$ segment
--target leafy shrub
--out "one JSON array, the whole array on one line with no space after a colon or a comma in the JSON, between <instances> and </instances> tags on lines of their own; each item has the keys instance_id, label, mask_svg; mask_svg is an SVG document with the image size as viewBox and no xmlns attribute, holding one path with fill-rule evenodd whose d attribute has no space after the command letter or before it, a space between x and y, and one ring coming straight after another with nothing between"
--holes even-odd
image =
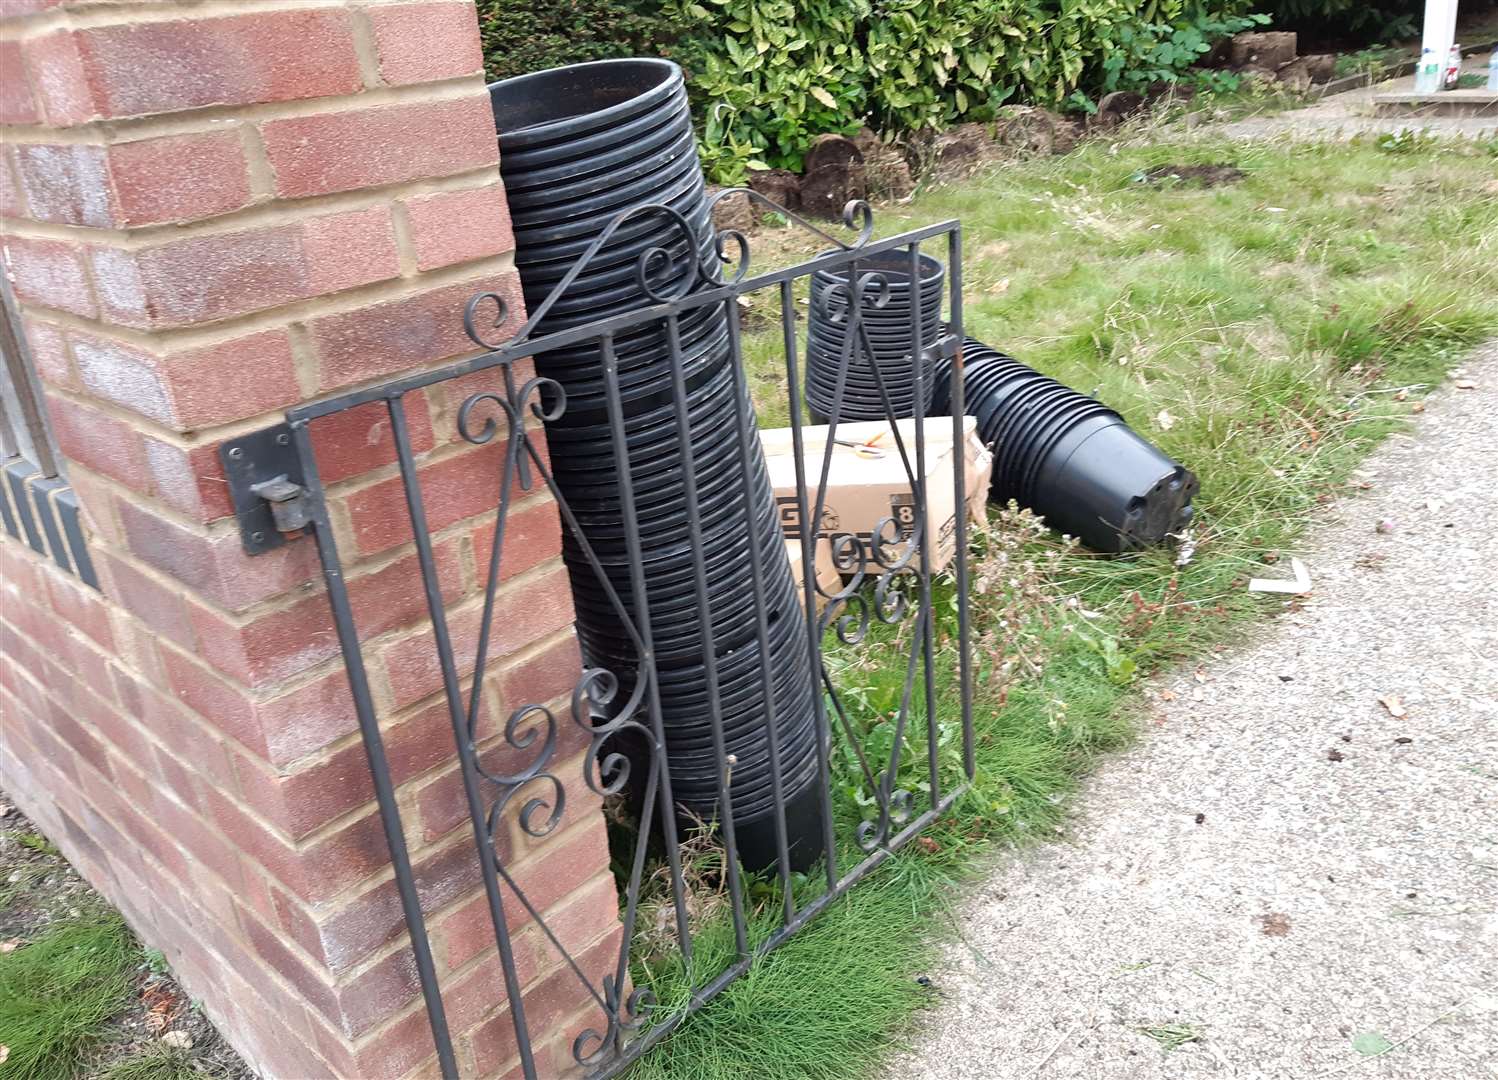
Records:
<instances>
[{"instance_id":1,"label":"leafy shrub","mask_svg":"<svg viewBox=\"0 0 1498 1080\"><path fill-rule=\"evenodd\" d=\"M652 0L478 0L477 7L487 78L494 80L575 63L628 56L666 54L679 31Z\"/></svg>"},{"instance_id":2,"label":"leafy shrub","mask_svg":"<svg viewBox=\"0 0 1498 1080\"><path fill-rule=\"evenodd\" d=\"M914 131L991 117L996 106L1013 99L1086 108L1091 95L1178 79L1215 39L1268 20L1243 14L1248 0L1007 0L815 0L663 0L662 12L677 25L704 27L678 45L678 54L691 73L694 97L703 119L703 156L709 171L717 180L738 181L747 166L799 168L812 138L824 132L848 132L867 122L886 131Z\"/></svg>"}]
</instances>

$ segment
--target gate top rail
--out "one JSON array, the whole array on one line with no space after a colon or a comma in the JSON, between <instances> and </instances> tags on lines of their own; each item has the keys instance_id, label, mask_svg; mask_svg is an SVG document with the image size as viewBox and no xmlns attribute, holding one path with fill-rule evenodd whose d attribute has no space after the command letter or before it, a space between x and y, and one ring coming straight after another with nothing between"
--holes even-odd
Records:
<instances>
[{"instance_id":1,"label":"gate top rail","mask_svg":"<svg viewBox=\"0 0 1498 1080\"><path fill-rule=\"evenodd\" d=\"M879 240L868 239L784 268L717 285L676 298L592 321L587 324L534 337L528 336L530 322L521 328L521 333L499 347L477 356L288 409L285 417L293 427L370 402L395 398L436 383L515 362L537 353L561 349L662 319L669 312L695 309L776 284L785 283L823 269L849 265L876 254L908 247L913 243L949 233L961 224L955 219L948 219ZM565 279L544 303L549 303L571 283ZM731 189L723 194L748 193L748 189ZM828 235L813 227L817 235Z\"/></svg>"}]
</instances>

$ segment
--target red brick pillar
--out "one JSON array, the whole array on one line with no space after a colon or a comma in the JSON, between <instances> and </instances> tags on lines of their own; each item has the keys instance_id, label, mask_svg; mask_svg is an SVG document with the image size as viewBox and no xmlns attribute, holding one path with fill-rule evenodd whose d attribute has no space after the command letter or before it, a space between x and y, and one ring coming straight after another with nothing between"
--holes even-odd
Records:
<instances>
[{"instance_id":1,"label":"red brick pillar","mask_svg":"<svg viewBox=\"0 0 1498 1080\"><path fill-rule=\"evenodd\" d=\"M312 542L301 539L255 559L243 554L217 457L219 443L278 421L286 406L472 353L461 327L462 304L477 290L497 290L521 307L472 2L248 0L197 6L5 0L0 5L0 194L4 258L101 585L97 592L10 536L0 541L0 704L6 716L0 781L150 944L163 950L184 983L254 1067L269 1077L395 1077L433 1068L431 1038ZM517 1053L455 770L453 746L383 407L369 406L317 422L313 430L464 1075L504 1075ZM530 701L554 706L562 740L554 773L568 785L566 813L556 833L539 841L512 829L501 838L508 864L547 920L592 972L611 962L620 934L600 803L581 783L584 742L564 707L579 670L555 506L538 490L514 508L487 696L491 744L505 715ZM454 415L472 380L409 395L406 402L457 648L473 640L496 495L495 449L460 441ZM588 1010L587 993L511 897L517 956L542 1075L561 1075Z\"/></svg>"}]
</instances>

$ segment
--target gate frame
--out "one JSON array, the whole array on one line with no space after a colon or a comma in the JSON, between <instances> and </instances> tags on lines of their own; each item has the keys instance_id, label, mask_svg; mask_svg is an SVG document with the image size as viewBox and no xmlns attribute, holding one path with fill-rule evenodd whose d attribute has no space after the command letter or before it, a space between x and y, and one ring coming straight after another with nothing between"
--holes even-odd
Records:
<instances>
[{"instance_id":1,"label":"gate frame","mask_svg":"<svg viewBox=\"0 0 1498 1080\"><path fill-rule=\"evenodd\" d=\"M676 223L691 244L692 229L675 209L647 203L621 211L509 340L494 343L484 336L510 319L503 296L482 291L466 305L463 326L484 354L288 409L285 424L225 443L220 449L247 553L258 554L309 530L315 540L443 1077L458 1077L453 1044L358 633L309 429L310 421L382 400L389 414L480 862L524 1075L537 1076L499 883L503 879L608 1016L608 1032L584 1030L573 1043L573 1057L592 1080L614 1077L949 810L974 779L962 359L961 225L955 218L874 241L872 209L862 200L848 203L842 223L858 235L848 243L749 189L727 189L709 203L737 195L830 243L832 250L792 266L749 277L750 242L737 230L719 230L714 239L715 262L734 265L729 277L690 256L676 286L659 285L684 266L661 246L639 256L635 278L652 305L537 336L532 331L615 232L631 219L654 214ZM823 806L825 891L798 909L791 896L783 803L779 805L777 843L785 920L763 940L748 942L731 814L723 831L738 958L692 992L690 1002L638 1035L654 1002L647 987L623 996L652 813L659 810L671 872L679 946L690 965L691 944L652 653L638 531L629 483L614 336L659 321L668 326L677 403L685 393L675 319L684 312L719 303L726 309L736 392L748 395L740 352L739 297L772 288L778 291L796 471L805 612L821 612L807 621L816 711L818 770ZM531 703L513 711L503 728L507 745L521 751L542 743L531 763L513 775L491 776L478 762L475 726L507 513L515 482L528 491L538 476L547 483L566 525L582 535L532 438L526 418L557 419L567 407L559 386L539 374L518 385L514 365L540 353L597 341L601 346L608 411L619 467L638 628L610 587L610 598L641 650L635 693L613 717L600 725L590 703L609 702L619 685L611 672L586 667L572 694L572 718L591 733L584 780L600 796L616 795L628 781L629 763L603 749L622 730L646 737L652 758L625 898L624 933L615 972L595 989L509 875L493 846L492 832L517 793L534 782L549 783L549 795L525 799L516 819L536 839L550 834L565 813L562 783L547 770L558 721L547 708ZM943 795L937 741L932 553L925 488L925 364L917 365L913 448L894 434L917 507L915 527L903 538L885 517L867 544L848 533L834 539L844 587L829 593L818 583L814 561L837 420L832 417L814 509L808 498L794 286L818 270L850 269L840 300L848 329L838 372L837 402L858 348L872 352L860 312L888 300L887 280L857 267L867 257L906 248L915 284L921 241L946 238L949 320L925 355L950 359L958 666L962 734L961 780ZM477 432L468 429L473 407L485 401L505 415L508 443L478 650L471 677L457 670L402 401L407 393L498 367L504 390L472 393L457 414L458 432L470 443L488 443L501 429L490 417ZM879 805L877 822L861 821L855 839L864 856L840 875L829 787L830 703L850 740L853 731L823 660L823 643L829 630L850 646L861 641L873 621L894 625L908 616L911 577L919 586L918 622L889 762L876 773L854 740L855 753ZM911 817L911 794L894 787L920 657L929 753L930 806ZM911 341L923 340L921 304L912 304ZM491 326L481 331L479 313L492 303L498 310ZM729 760L721 777L720 805L728 805ZM759 557L752 554L754 587L763 598ZM876 366L870 364L888 411L893 412ZM464 706L462 683L472 678L472 704ZM694 548L696 570L703 568L700 539ZM713 724L723 762L720 717ZM486 805L485 784L498 789Z\"/></svg>"}]
</instances>

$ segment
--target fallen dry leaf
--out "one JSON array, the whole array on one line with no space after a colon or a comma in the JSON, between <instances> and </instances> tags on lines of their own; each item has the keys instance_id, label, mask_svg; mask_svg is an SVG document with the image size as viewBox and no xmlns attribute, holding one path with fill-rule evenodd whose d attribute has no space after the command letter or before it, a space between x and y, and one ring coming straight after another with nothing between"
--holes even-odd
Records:
<instances>
[{"instance_id":1,"label":"fallen dry leaf","mask_svg":"<svg viewBox=\"0 0 1498 1080\"><path fill-rule=\"evenodd\" d=\"M2 1064L8 1059L10 1052L9 1046L4 1044L0 1044L0 1064Z\"/></svg>"},{"instance_id":2,"label":"fallen dry leaf","mask_svg":"<svg viewBox=\"0 0 1498 1080\"><path fill-rule=\"evenodd\" d=\"M1390 694L1378 697L1379 702L1393 718L1403 718L1409 715L1399 696Z\"/></svg>"},{"instance_id":3,"label":"fallen dry leaf","mask_svg":"<svg viewBox=\"0 0 1498 1080\"><path fill-rule=\"evenodd\" d=\"M1157 423L1161 430L1168 431L1172 429L1176 422L1176 419L1167 410L1163 409L1157 413L1156 419Z\"/></svg>"},{"instance_id":4,"label":"fallen dry leaf","mask_svg":"<svg viewBox=\"0 0 1498 1080\"><path fill-rule=\"evenodd\" d=\"M13 938L0 943L0 954L7 954L13 952L24 943L23 939L17 938Z\"/></svg>"},{"instance_id":5,"label":"fallen dry leaf","mask_svg":"<svg viewBox=\"0 0 1498 1080\"><path fill-rule=\"evenodd\" d=\"M1177 696L1174 691L1167 689L1162 689L1159 693L1159 698L1164 701L1171 701L1175 700Z\"/></svg>"},{"instance_id":6,"label":"fallen dry leaf","mask_svg":"<svg viewBox=\"0 0 1498 1080\"><path fill-rule=\"evenodd\" d=\"M1328 751L1327 756L1327 760L1334 762L1342 762L1345 758L1345 754L1334 748Z\"/></svg>"},{"instance_id":7,"label":"fallen dry leaf","mask_svg":"<svg viewBox=\"0 0 1498 1080\"><path fill-rule=\"evenodd\" d=\"M1397 402L1401 402L1406 401L1409 397L1409 391L1405 389L1402 389L1394 394L1393 399Z\"/></svg>"},{"instance_id":8,"label":"fallen dry leaf","mask_svg":"<svg viewBox=\"0 0 1498 1080\"><path fill-rule=\"evenodd\" d=\"M940 851L941 847L938 841L931 837L923 835L917 838L917 843L920 848L930 854L934 854Z\"/></svg>"},{"instance_id":9,"label":"fallen dry leaf","mask_svg":"<svg viewBox=\"0 0 1498 1080\"><path fill-rule=\"evenodd\" d=\"M184 1051L193 1048L193 1039L186 1031L175 1030L162 1035L160 1041L167 1046Z\"/></svg>"},{"instance_id":10,"label":"fallen dry leaf","mask_svg":"<svg viewBox=\"0 0 1498 1080\"><path fill-rule=\"evenodd\" d=\"M1417 401L1411 405L1410 410L1413 413L1423 413L1426 407L1425 403L1421 401Z\"/></svg>"},{"instance_id":11,"label":"fallen dry leaf","mask_svg":"<svg viewBox=\"0 0 1498 1080\"><path fill-rule=\"evenodd\" d=\"M1256 920L1261 924L1261 932L1267 936L1283 937L1289 933L1291 925L1289 917L1283 913L1272 912L1264 915L1257 916Z\"/></svg>"},{"instance_id":12,"label":"fallen dry leaf","mask_svg":"<svg viewBox=\"0 0 1498 1080\"><path fill-rule=\"evenodd\" d=\"M1455 381L1453 385L1460 390L1471 390L1476 389L1476 385L1473 381L1464 379Z\"/></svg>"}]
</instances>

